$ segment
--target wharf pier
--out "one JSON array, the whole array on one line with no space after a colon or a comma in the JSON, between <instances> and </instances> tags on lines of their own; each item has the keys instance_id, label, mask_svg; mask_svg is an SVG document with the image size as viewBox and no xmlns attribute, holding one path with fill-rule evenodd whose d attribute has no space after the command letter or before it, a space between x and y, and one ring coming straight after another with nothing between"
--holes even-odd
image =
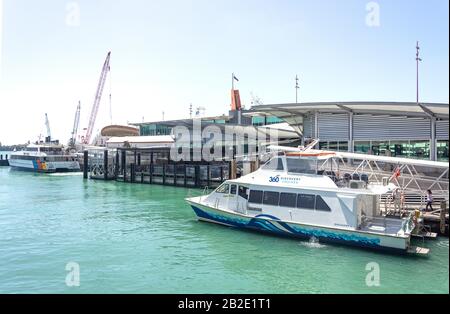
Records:
<instances>
[{"instance_id":1,"label":"wharf pier","mask_svg":"<svg viewBox=\"0 0 450 314\"><path fill-rule=\"evenodd\" d=\"M231 170L232 161L216 161L208 162L202 161L182 162L175 162L170 159L170 148L119 148L114 150L92 151L85 151L83 161L81 162L84 175L84 178L131 183L154 184L198 188L214 188L220 185L224 181L232 177Z\"/></svg>"},{"instance_id":2,"label":"wharf pier","mask_svg":"<svg viewBox=\"0 0 450 314\"><path fill-rule=\"evenodd\" d=\"M6 154L0 153L0 166L9 166L8 154Z\"/></svg>"}]
</instances>

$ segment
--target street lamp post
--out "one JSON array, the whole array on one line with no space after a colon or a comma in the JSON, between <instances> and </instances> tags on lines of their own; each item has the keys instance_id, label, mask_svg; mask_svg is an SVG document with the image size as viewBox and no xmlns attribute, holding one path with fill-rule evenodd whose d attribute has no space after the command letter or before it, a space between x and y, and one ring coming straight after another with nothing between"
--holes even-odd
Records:
<instances>
[{"instance_id":1,"label":"street lamp post","mask_svg":"<svg viewBox=\"0 0 450 314\"><path fill-rule=\"evenodd\" d=\"M423 60L419 57L420 50L419 43L417 40L416 47L416 103L419 104L419 62Z\"/></svg>"}]
</instances>

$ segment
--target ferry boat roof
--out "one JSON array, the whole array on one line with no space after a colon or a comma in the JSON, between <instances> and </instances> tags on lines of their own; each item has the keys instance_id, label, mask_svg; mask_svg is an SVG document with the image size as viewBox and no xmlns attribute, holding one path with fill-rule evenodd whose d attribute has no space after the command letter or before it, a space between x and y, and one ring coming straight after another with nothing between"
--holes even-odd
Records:
<instances>
[{"instance_id":1,"label":"ferry boat roof","mask_svg":"<svg viewBox=\"0 0 450 314\"><path fill-rule=\"evenodd\" d=\"M397 187L392 183L385 185L373 183L368 184L363 188L351 188L347 186L337 184L331 177L326 174L321 174L317 173L317 168L309 173L293 172L289 172L287 162L283 166L283 170L275 170L264 168L276 157L288 159L299 154L290 155L276 156L270 159L270 161L263 165L256 171L236 179L227 180L226 183L234 184L239 184L247 186L255 186L271 188L299 188L315 190L332 191L338 191L349 194L357 194L380 195L392 191ZM310 161L319 160L323 160L335 156L333 152L332 154L321 154L317 155L311 154L303 154L302 158Z\"/></svg>"}]
</instances>

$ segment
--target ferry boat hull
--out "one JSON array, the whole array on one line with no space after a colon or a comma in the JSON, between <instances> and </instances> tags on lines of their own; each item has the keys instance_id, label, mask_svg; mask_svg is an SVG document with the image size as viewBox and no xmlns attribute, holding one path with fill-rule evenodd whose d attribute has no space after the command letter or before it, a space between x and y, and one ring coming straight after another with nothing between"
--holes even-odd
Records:
<instances>
[{"instance_id":1,"label":"ferry boat hull","mask_svg":"<svg viewBox=\"0 0 450 314\"><path fill-rule=\"evenodd\" d=\"M242 229L247 229L282 236L304 239L316 238L322 242L342 244L357 247L404 254L408 253L409 241L409 237L402 237L371 233L361 232L357 230L350 230L308 225L295 222L283 221L274 216L261 214L262 215L251 216L236 212L214 208L196 202L195 198L185 200L191 205L199 220Z\"/></svg>"},{"instance_id":2,"label":"ferry boat hull","mask_svg":"<svg viewBox=\"0 0 450 314\"><path fill-rule=\"evenodd\" d=\"M29 171L34 172L46 173L65 172L75 172L80 171L80 164L76 161L62 161L46 162L42 162L39 160L32 160L10 159L10 167L15 170Z\"/></svg>"}]
</instances>

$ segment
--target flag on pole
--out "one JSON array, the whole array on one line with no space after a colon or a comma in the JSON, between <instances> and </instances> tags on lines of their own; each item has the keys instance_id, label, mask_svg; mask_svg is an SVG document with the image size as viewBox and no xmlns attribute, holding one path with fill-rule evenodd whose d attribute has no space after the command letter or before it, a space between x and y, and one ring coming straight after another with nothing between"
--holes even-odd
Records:
<instances>
[{"instance_id":1,"label":"flag on pole","mask_svg":"<svg viewBox=\"0 0 450 314\"><path fill-rule=\"evenodd\" d=\"M237 81L239 81L239 80L233 73L233 79Z\"/></svg>"}]
</instances>

